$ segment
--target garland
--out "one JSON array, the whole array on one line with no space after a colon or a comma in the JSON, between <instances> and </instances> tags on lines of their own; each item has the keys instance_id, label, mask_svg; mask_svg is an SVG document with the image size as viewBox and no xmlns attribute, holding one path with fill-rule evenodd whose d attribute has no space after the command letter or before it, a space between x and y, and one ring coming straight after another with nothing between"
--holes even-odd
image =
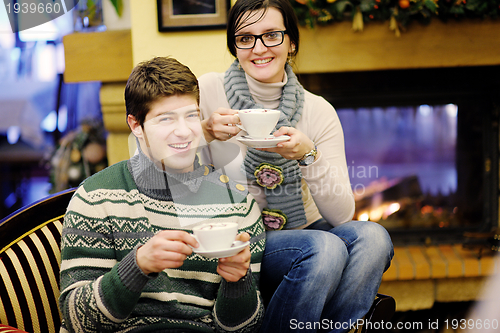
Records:
<instances>
[{"instance_id":1,"label":"garland","mask_svg":"<svg viewBox=\"0 0 500 333\"><path fill-rule=\"evenodd\" d=\"M496 19L500 14L500 0L290 0L299 20L300 25L312 27L317 25L322 26L345 20L352 20L354 31L362 31L365 23L372 21L389 21L389 28L395 31L397 37L414 20L427 24L434 16L444 21L450 19L473 18L491 18Z\"/></svg>"}]
</instances>

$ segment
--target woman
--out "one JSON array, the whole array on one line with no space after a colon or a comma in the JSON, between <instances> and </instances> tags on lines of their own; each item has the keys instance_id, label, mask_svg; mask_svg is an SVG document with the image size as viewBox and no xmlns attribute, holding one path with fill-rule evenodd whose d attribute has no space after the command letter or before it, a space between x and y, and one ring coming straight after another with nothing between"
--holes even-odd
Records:
<instances>
[{"instance_id":1,"label":"woman","mask_svg":"<svg viewBox=\"0 0 500 333\"><path fill-rule=\"evenodd\" d=\"M296 17L288 0L238 0L232 8L228 17L227 44L230 52L236 59L225 73L208 73L199 78L203 130L210 149L201 155L235 180L247 186L262 210L264 224L269 230L261 270L261 291L268 302L262 332L283 332L299 329L304 332L314 332L318 329L335 332L346 331L369 310L380 284L383 272L388 268L394 252L388 232L379 225L371 222L351 221L354 211L354 201L347 170L342 129L336 111L326 100L303 89L288 63L299 51L299 34ZM236 139L246 133L236 126L239 122L237 109L264 108L280 109L281 115L274 136L288 135L290 139L280 143L274 148L255 149L244 146Z\"/></svg>"}]
</instances>

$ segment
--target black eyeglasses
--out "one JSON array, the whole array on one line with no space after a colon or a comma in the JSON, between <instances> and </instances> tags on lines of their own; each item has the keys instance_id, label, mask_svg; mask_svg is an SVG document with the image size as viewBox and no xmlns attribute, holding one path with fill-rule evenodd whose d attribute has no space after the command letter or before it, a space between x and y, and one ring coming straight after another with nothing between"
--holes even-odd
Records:
<instances>
[{"instance_id":1,"label":"black eyeglasses","mask_svg":"<svg viewBox=\"0 0 500 333\"><path fill-rule=\"evenodd\" d=\"M264 46L268 47L272 47L277 46L282 44L284 40L284 36L288 31L270 31L272 32L267 32L263 34L257 35L246 34L244 35L235 35L235 46L239 49L250 49L254 48L257 40L260 39Z\"/></svg>"}]
</instances>

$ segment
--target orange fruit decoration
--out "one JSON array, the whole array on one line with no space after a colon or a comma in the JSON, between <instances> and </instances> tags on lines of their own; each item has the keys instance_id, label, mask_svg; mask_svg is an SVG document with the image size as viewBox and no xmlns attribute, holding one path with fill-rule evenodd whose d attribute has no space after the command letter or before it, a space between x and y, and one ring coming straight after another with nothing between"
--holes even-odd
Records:
<instances>
[{"instance_id":1,"label":"orange fruit decoration","mask_svg":"<svg viewBox=\"0 0 500 333\"><path fill-rule=\"evenodd\" d=\"M400 8L405 9L409 7L410 5L410 4L409 0L399 0L399 4Z\"/></svg>"}]
</instances>

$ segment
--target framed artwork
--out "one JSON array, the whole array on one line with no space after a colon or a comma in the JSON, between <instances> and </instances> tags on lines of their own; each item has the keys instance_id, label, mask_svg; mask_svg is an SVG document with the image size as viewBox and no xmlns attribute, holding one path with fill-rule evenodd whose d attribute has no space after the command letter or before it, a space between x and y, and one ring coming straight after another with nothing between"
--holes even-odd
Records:
<instances>
[{"instance_id":1,"label":"framed artwork","mask_svg":"<svg viewBox=\"0 0 500 333\"><path fill-rule=\"evenodd\" d=\"M227 21L227 16L230 5L230 0L157 0L158 26L159 31L187 30L208 29L218 29L225 28Z\"/></svg>"}]
</instances>

